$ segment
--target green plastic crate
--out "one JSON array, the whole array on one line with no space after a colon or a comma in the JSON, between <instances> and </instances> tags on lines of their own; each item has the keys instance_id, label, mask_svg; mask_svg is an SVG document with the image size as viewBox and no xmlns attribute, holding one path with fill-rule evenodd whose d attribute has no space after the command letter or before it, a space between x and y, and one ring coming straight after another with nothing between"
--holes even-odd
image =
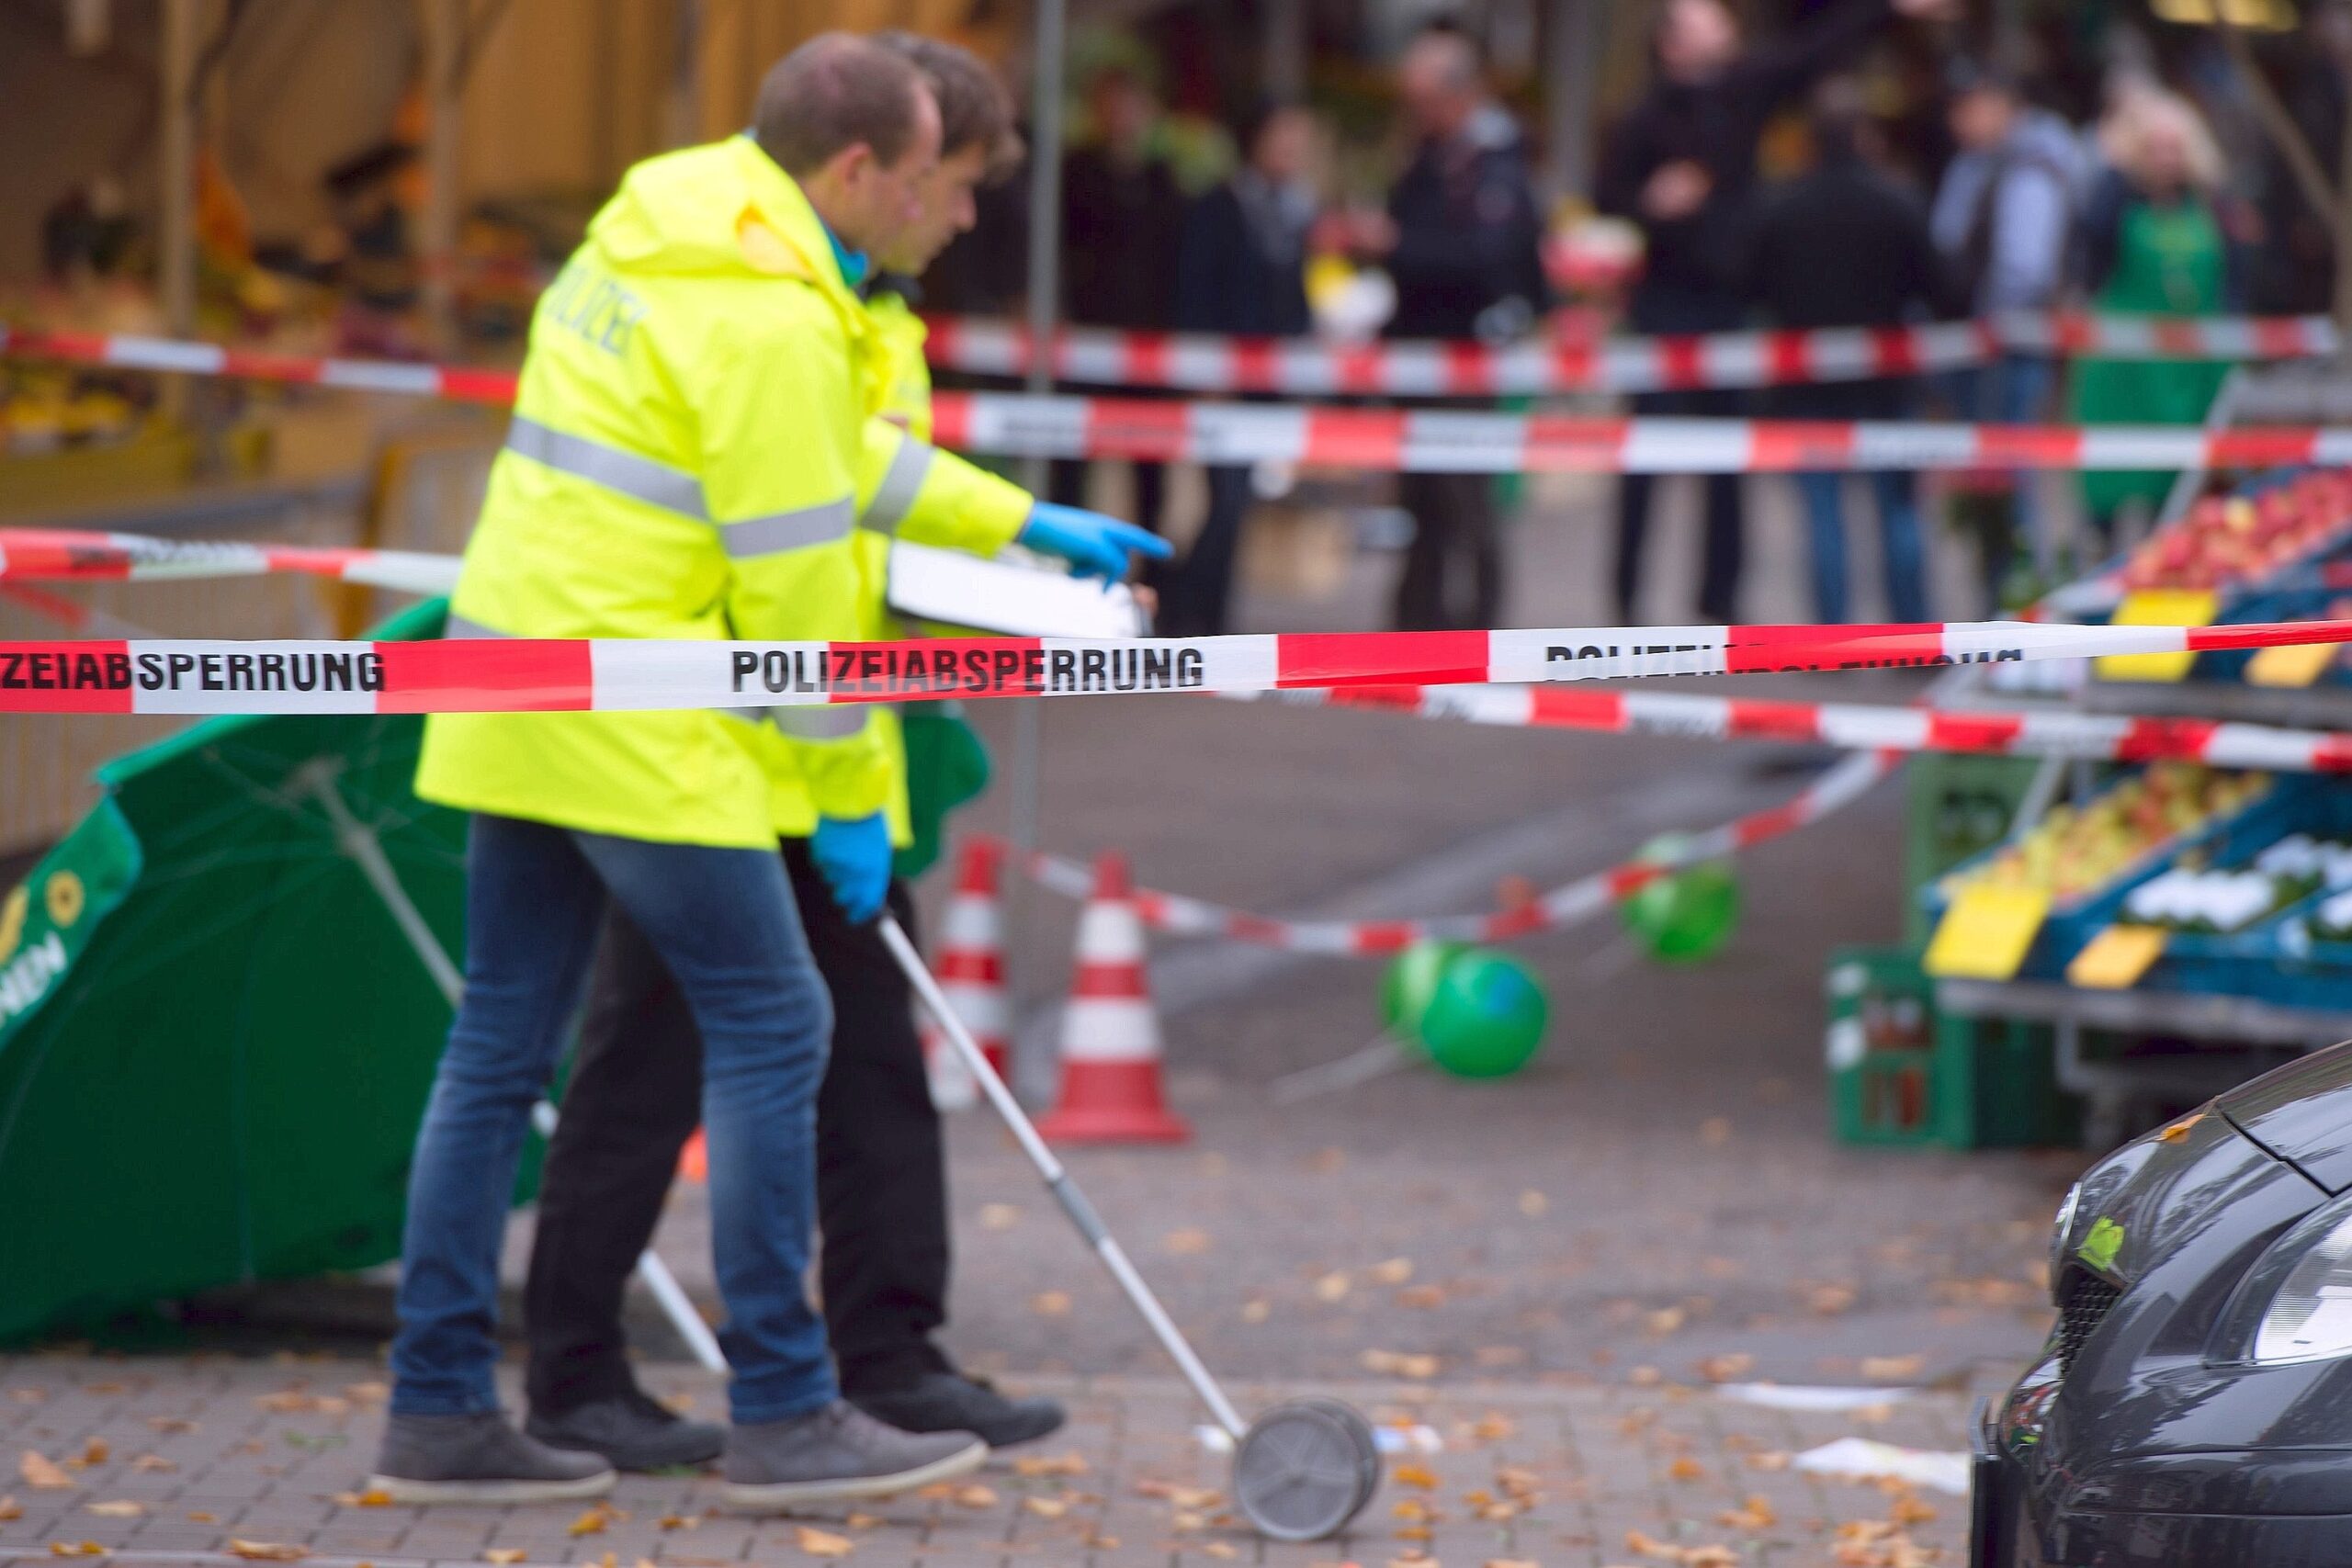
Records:
<instances>
[{"instance_id":1,"label":"green plastic crate","mask_svg":"<svg viewBox=\"0 0 2352 1568\"><path fill-rule=\"evenodd\" d=\"M1919 948L1846 949L1834 953L1826 973L1828 1073L1836 1133L1841 1142L1860 1145L1972 1149L2073 1143L2076 1122L2075 1106L2056 1086L2051 1031L2004 1021L1944 1017L1933 1006L1933 983L1921 970Z\"/></svg>"},{"instance_id":2,"label":"green plastic crate","mask_svg":"<svg viewBox=\"0 0 2352 1568\"><path fill-rule=\"evenodd\" d=\"M1904 874L1905 939L1922 944L1930 933L1930 921L1917 895L1923 886L2004 840L2039 766L2036 759L1921 752L1905 764L1906 806Z\"/></svg>"}]
</instances>

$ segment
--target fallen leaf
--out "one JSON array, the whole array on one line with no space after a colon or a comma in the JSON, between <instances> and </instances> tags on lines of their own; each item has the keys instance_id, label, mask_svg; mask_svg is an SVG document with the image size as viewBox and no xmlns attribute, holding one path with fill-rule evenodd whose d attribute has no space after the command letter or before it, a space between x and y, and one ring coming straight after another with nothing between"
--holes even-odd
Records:
<instances>
[{"instance_id":1,"label":"fallen leaf","mask_svg":"<svg viewBox=\"0 0 2352 1568\"><path fill-rule=\"evenodd\" d=\"M1218 1540L1201 1542L1196 1549L1204 1553L1220 1560L1232 1560L1239 1554L1233 1543Z\"/></svg>"},{"instance_id":2,"label":"fallen leaf","mask_svg":"<svg viewBox=\"0 0 2352 1568\"><path fill-rule=\"evenodd\" d=\"M846 1515L843 1521L847 1528L857 1530L867 1530L887 1522L882 1517L854 1510Z\"/></svg>"},{"instance_id":3,"label":"fallen leaf","mask_svg":"<svg viewBox=\"0 0 2352 1568\"><path fill-rule=\"evenodd\" d=\"M12 1495L0 1495L0 1521L12 1521L22 1517L23 1509Z\"/></svg>"},{"instance_id":4,"label":"fallen leaf","mask_svg":"<svg viewBox=\"0 0 2352 1568\"><path fill-rule=\"evenodd\" d=\"M78 1463L85 1467L94 1467L106 1463L109 1458L111 1450L108 1443L103 1438L93 1438L86 1442L83 1452L79 1457Z\"/></svg>"},{"instance_id":5,"label":"fallen leaf","mask_svg":"<svg viewBox=\"0 0 2352 1568\"><path fill-rule=\"evenodd\" d=\"M1441 1359L1433 1354L1399 1352L1378 1349L1367 1349L1361 1354L1360 1362L1367 1371L1413 1381L1426 1381L1437 1377L1442 1368Z\"/></svg>"},{"instance_id":6,"label":"fallen leaf","mask_svg":"<svg viewBox=\"0 0 2352 1568\"><path fill-rule=\"evenodd\" d=\"M1906 1527L1932 1522L1939 1517L1937 1507L1907 1493L1894 1498L1890 1509L1891 1517L1896 1524Z\"/></svg>"},{"instance_id":7,"label":"fallen leaf","mask_svg":"<svg viewBox=\"0 0 2352 1568\"><path fill-rule=\"evenodd\" d=\"M1644 1314L1644 1325L1646 1332L1655 1337L1662 1337L1677 1332L1685 1323L1688 1314L1681 1306L1670 1306Z\"/></svg>"},{"instance_id":8,"label":"fallen leaf","mask_svg":"<svg viewBox=\"0 0 2352 1568\"><path fill-rule=\"evenodd\" d=\"M484 1560L491 1563L503 1566L522 1562L527 1554L523 1549L503 1548L486 1550L482 1554Z\"/></svg>"},{"instance_id":9,"label":"fallen leaf","mask_svg":"<svg viewBox=\"0 0 2352 1568\"><path fill-rule=\"evenodd\" d=\"M1271 1304L1264 1297L1253 1298L1243 1304L1240 1314L1245 1323L1257 1324L1266 1322L1271 1315L1272 1309Z\"/></svg>"},{"instance_id":10,"label":"fallen leaf","mask_svg":"<svg viewBox=\"0 0 2352 1568\"><path fill-rule=\"evenodd\" d=\"M1095 1530L1086 1538L1086 1545L1094 1550L1106 1551L1117 1550L1121 1543L1120 1538Z\"/></svg>"},{"instance_id":11,"label":"fallen leaf","mask_svg":"<svg viewBox=\"0 0 2352 1568\"><path fill-rule=\"evenodd\" d=\"M1448 1293L1442 1286L1432 1284L1407 1286L1396 1292L1396 1300L1398 1306L1422 1310L1430 1310L1443 1306L1448 1299Z\"/></svg>"},{"instance_id":12,"label":"fallen leaf","mask_svg":"<svg viewBox=\"0 0 2352 1568\"><path fill-rule=\"evenodd\" d=\"M143 1517L148 1510L145 1504L130 1499L116 1499L91 1503L85 1506L85 1511L95 1516L124 1518Z\"/></svg>"},{"instance_id":13,"label":"fallen leaf","mask_svg":"<svg viewBox=\"0 0 2352 1568\"><path fill-rule=\"evenodd\" d=\"M1414 1265L1410 1259L1399 1257L1388 1259L1374 1266L1368 1272L1371 1278L1377 1282L1385 1285L1403 1285L1410 1280L1414 1272Z\"/></svg>"},{"instance_id":14,"label":"fallen leaf","mask_svg":"<svg viewBox=\"0 0 2352 1568\"><path fill-rule=\"evenodd\" d=\"M1071 1504L1067 1498L1030 1495L1023 1498L1021 1506L1024 1511L1046 1519L1057 1519L1069 1513Z\"/></svg>"},{"instance_id":15,"label":"fallen leaf","mask_svg":"<svg viewBox=\"0 0 2352 1568\"><path fill-rule=\"evenodd\" d=\"M1534 1471L1524 1467L1502 1466L1496 1470L1496 1483L1500 1489L1523 1504L1532 1501L1537 1492L1539 1478Z\"/></svg>"},{"instance_id":16,"label":"fallen leaf","mask_svg":"<svg viewBox=\"0 0 2352 1568\"><path fill-rule=\"evenodd\" d=\"M1857 1292L1850 1287L1834 1284L1812 1287L1805 1292L1805 1299L1808 1309L1817 1314L1826 1316L1838 1315L1849 1310L1857 1303Z\"/></svg>"},{"instance_id":17,"label":"fallen leaf","mask_svg":"<svg viewBox=\"0 0 2352 1568\"><path fill-rule=\"evenodd\" d=\"M1778 1472L1787 1471L1792 1461L1792 1454L1785 1450L1766 1450L1747 1454L1745 1462L1749 1469L1765 1472Z\"/></svg>"},{"instance_id":18,"label":"fallen leaf","mask_svg":"<svg viewBox=\"0 0 2352 1568\"><path fill-rule=\"evenodd\" d=\"M1393 1533L1396 1539L1423 1542L1434 1540L1434 1529L1425 1525L1407 1525L1397 1528Z\"/></svg>"},{"instance_id":19,"label":"fallen leaf","mask_svg":"<svg viewBox=\"0 0 2352 1568\"><path fill-rule=\"evenodd\" d=\"M1738 1568L1740 1556L1727 1546L1716 1545L1686 1548L1657 1540L1636 1529L1628 1529L1625 1539L1627 1549L1639 1555L1661 1561L1681 1564L1686 1568Z\"/></svg>"},{"instance_id":20,"label":"fallen leaf","mask_svg":"<svg viewBox=\"0 0 2352 1568\"><path fill-rule=\"evenodd\" d=\"M9 1390L10 1398L19 1403L29 1404L37 1404L44 1402L48 1396L47 1390L37 1387L23 1387Z\"/></svg>"},{"instance_id":21,"label":"fallen leaf","mask_svg":"<svg viewBox=\"0 0 2352 1568\"><path fill-rule=\"evenodd\" d=\"M1724 1512L1718 1516L1718 1522L1727 1528L1751 1531L1759 1531L1772 1528L1778 1521L1778 1516L1770 1500L1760 1495L1749 1495L1740 1508Z\"/></svg>"},{"instance_id":22,"label":"fallen leaf","mask_svg":"<svg viewBox=\"0 0 2352 1568\"><path fill-rule=\"evenodd\" d=\"M203 1524L213 1524L218 1522L216 1515L207 1511L191 1511L186 1515L187 1521Z\"/></svg>"},{"instance_id":23,"label":"fallen leaf","mask_svg":"<svg viewBox=\"0 0 2352 1568\"><path fill-rule=\"evenodd\" d=\"M1752 1371L1756 1364L1755 1355L1739 1352L1707 1357L1697 1363L1697 1370L1708 1382L1719 1383L1735 1381Z\"/></svg>"},{"instance_id":24,"label":"fallen leaf","mask_svg":"<svg viewBox=\"0 0 2352 1568\"><path fill-rule=\"evenodd\" d=\"M1701 1124L1699 1134L1702 1144L1707 1146L1718 1147L1729 1142L1733 1134L1733 1123L1729 1117L1717 1115L1708 1118Z\"/></svg>"},{"instance_id":25,"label":"fallen leaf","mask_svg":"<svg viewBox=\"0 0 2352 1568\"><path fill-rule=\"evenodd\" d=\"M1351 1288L1351 1278L1343 1271L1331 1271L1316 1280L1313 1292L1318 1300L1328 1303L1336 1303L1347 1295Z\"/></svg>"},{"instance_id":26,"label":"fallen leaf","mask_svg":"<svg viewBox=\"0 0 2352 1568\"><path fill-rule=\"evenodd\" d=\"M1040 1315L1057 1317L1068 1315L1072 1308L1072 1299L1068 1292L1057 1290L1039 1292L1033 1297L1030 1303L1032 1310Z\"/></svg>"},{"instance_id":27,"label":"fallen leaf","mask_svg":"<svg viewBox=\"0 0 2352 1568\"><path fill-rule=\"evenodd\" d=\"M2159 1135L2161 1141L2168 1143L2185 1140L2192 1129L2204 1119L2204 1112L2199 1111L2188 1116L2164 1128Z\"/></svg>"},{"instance_id":28,"label":"fallen leaf","mask_svg":"<svg viewBox=\"0 0 2352 1568\"><path fill-rule=\"evenodd\" d=\"M568 1528L568 1533L574 1538L602 1533L606 1529L610 1521L610 1516L605 1508L600 1506L590 1508L576 1517Z\"/></svg>"},{"instance_id":29,"label":"fallen leaf","mask_svg":"<svg viewBox=\"0 0 2352 1568\"><path fill-rule=\"evenodd\" d=\"M1490 1411L1479 1419L1473 1427L1473 1435L1483 1441L1501 1441L1514 1436L1517 1430L1516 1423L1502 1413Z\"/></svg>"},{"instance_id":30,"label":"fallen leaf","mask_svg":"<svg viewBox=\"0 0 2352 1568\"><path fill-rule=\"evenodd\" d=\"M84 1385L83 1392L95 1396L115 1396L128 1392L127 1385L119 1381L103 1381Z\"/></svg>"},{"instance_id":31,"label":"fallen leaf","mask_svg":"<svg viewBox=\"0 0 2352 1568\"><path fill-rule=\"evenodd\" d=\"M667 1514L657 1519L657 1527L664 1531L696 1529L701 1521L701 1516Z\"/></svg>"},{"instance_id":32,"label":"fallen leaf","mask_svg":"<svg viewBox=\"0 0 2352 1568\"><path fill-rule=\"evenodd\" d=\"M1426 1501L1418 1497L1406 1497L1392 1506L1392 1517L1410 1524L1426 1524L1443 1517Z\"/></svg>"},{"instance_id":33,"label":"fallen leaf","mask_svg":"<svg viewBox=\"0 0 2352 1568\"><path fill-rule=\"evenodd\" d=\"M1055 1477L1085 1475L1090 1470L1089 1461L1081 1455L1073 1451L1058 1455L1021 1455L1013 1460L1013 1468L1016 1474L1026 1477Z\"/></svg>"},{"instance_id":34,"label":"fallen leaf","mask_svg":"<svg viewBox=\"0 0 2352 1568\"><path fill-rule=\"evenodd\" d=\"M298 1544L260 1541L232 1538L226 1545L230 1554L247 1560L277 1562L298 1562L309 1555L307 1548ZM518 1552L514 1560L519 1561L522 1554Z\"/></svg>"},{"instance_id":35,"label":"fallen leaf","mask_svg":"<svg viewBox=\"0 0 2352 1568\"><path fill-rule=\"evenodd\" d=\"M24 1482L34 1490L60 1490L74 1489L77 1484L62 1468L36 1450L26 1450L20 1461L19 1472Z\"/></svg>"},{"instance_id":36,"label":"fallen leaf","mask_svg":"<svg viewBox=\"0 0 2352 1568\"><path fill-rule=\"evenodd\" d=\"M1433 1490L1441 1484L1440 1479L1430 1467L1416 1461L1408 1461L1392 1468L1389 1473L1391 1479L1400 1485L1414 1487L1425 1490Z\"/></svg>"},{"instance_id":37,"label":"fallen leaf","mask_svg":"<svg viewBox=\"0 0 2352 1568\"><path fill-rule=\"evenodd\" d=\"M970 1483L956 1489L952 1500L961 1506L977 1509L986 1509L995 1506L999 1501L998 1494L990 1487L978 1483Z\"/></svg>"},{"instance_id":38,"label":"fallen leaf","mask_svg":"<svg viewBox=\"0 0 2352 1568\"><path fill-rule=\"evenodd\" d=\"M978 1220L983 1230L1002 1231L1012 1229L1021 1218L1021 1211L1017 1206L1001 1202L989 1202L982 1205L978 1212Z\"/></svg>"},{"instance_id":39,"label":"fallen leaf","mask_svg":"<svg viewBox=\"0 0 2352 1568\"><path fill-rule=\"evenodd\" d=\"M1522 1190L1518 1200L1518 1210L1524 1217L1534 1218L1541 1217L1548 1212L1548 1199L1542 1191L1532 1189Z\"/></svg>"},{"instance_id":40,"label":"fallen leaf","mask_svg":"<svg viewBox=\"0 0 2352 1568\"><path fill-rule=\"evenodd\" d=\"M379 1404L388 1402L390 1391L389 1383L379 1381L365 1381L345 1385L345 1395L357 1404Z\"/></svg>"},{"instance_id":41,"label":"fallen leaf","mask_svg":"<svg viewBox=\"0 0 2352 1568\"><path fill-rule=\"evenodd\" d=\"M1184 1227L1169 1233L1163 1237L1162 1246L1170 1254L1190 1256L1203 1254L1210 1249L1211 1238L1208 1232L1198 1227Z\"/></svg>"},{"instance_id":42,"label":"fallen leaf","mask_svg":"<svg viewBox=\"0 0 2352 1568\"><path fill-rule=\"evenodd\" d=\"M1345 1152L1334 1147L1326 1147L1317 1151L1308 1160L1308 1168L1319 1174L1334 1173L1344 1168L1346 1161Z\"/></svg>"},{"instance_id":43,"label":"fallen leaf","mask_svg":"<svg viewBox=\"0 0 2352 1568\"><path fill-rule=\"evenodd\" d=\"M1410 1548L1389 1561L1388 1568L1440 1568L1438 1560L1423 1550L1417 1548Z\"/></svg>"},{"instance_id":44,"label":"fallen leaf","mask_svg":"<svg viewBox=\"0 0 2352 1568\"><path fill-rule=\"evenodd\" d=\"M134 1472L155 1473L166 1473L175 1472L179 1468L175 1462L151 1453L138 1456L131 1461Z\"/></svg>"},{"instance_id":45,"label":"fallen leaf","mask_svg":"<svg viewBox=\"0 0 2352 1568\"><path fill-rule=\"evenodd\" d=\"M60 1557L71 1557L79 1555L102 1556L106 1554L106 1549L96 1541L85 1540L78 1543L52 1541L49 1548L51 1554Z\"/></svg>"},{"instance_id":46,"label":"fallen leaf","mask_svg":"<svg viewBox=\"0 0 2352 1568\"><path fill-rule=\"evenodd\" d=\"M1925 1358L1921 1353L1903 1356L1874 1356L1863 1358L1860 1364L1860 1376L1873 1382L1895 1382L1916 1378L1924 1367Z\"/></svg>"},{"instance_id":47,"label":"fallen leaf","mask_svg":"<svg viewBox=\"0 0 2352 1568\"><path fill-rule=\"evenodd\" d=\"M1540 1568L1533 1560L1510 1559L1487 1559L1483 1564L1481 1568Z\"/></svg>"},{"instance_id":48,"label":"fallen leaf","mask_svg":"<svg viewBox=\"0 0 2352 1568\"><path fill-rule=\"evenodd\" d=\"M1224 1502L1223 1494L1216 1490L1147 1478L1136 1483L1134 1489L1138 1495L1168 1501L1180 1510L1202 1512L1215 1508Z\"/></svg>"},{"instance_id":49,"label":"fallen leaf","mask_svg":"<svg viewBox=\"0 0 2352 1568\"><path fill-rule=\"evenodd\" d=\"M808 1556L820 1558L836 1558L847 1556L854 1550L854 1544L849 1538L803 1525L796 1529L796 1541L800 1551Z\"/></svg>"},{"instance_id":50,"label":"fallen leaf","mask_svg":"<svg viewBox=\"0 0 2352 1568\"><path fill-rule=\"evenodd\" d=\"M380 1488L370 1488L364 1491L345 1492L334 1494L333 1499L338 1506L349 1507L380 1507L391 1506L393 1500L389 1493Z\"/></svg>"},{"instance_id":51,"label":"fallen leaf","mask_svg":"<svg viewBox=\"0 0 2352 1568\"><path fill-rule=\"evenodd\" d=\"M1696 1460L1685 1456L1675 1459L1668 1467L1668 1478L1678 1482L1690 1483L1704 1480L1707 1474L1706 1471Z\"/></svg>"},{"instance_id":52,"label":"fallen leaf","mask_svg":"<svg viewBox=\"0 0 2352 1568\"><path fill-rule=\"evenodd\" d=\"M1627 1382L1633 1385L1645 1387L1657 1386L1664 1382L1664 1374L1657 1367L1646 1365L1638 1365L1628 1370Z\"/></svg>"},{"instance_id":53,"label":"fallen leaf","mask_svg":"<svg viewBox=\"0 0 2352 1568\"><path fill-rule=\"evenodd\" d=\"M190 1420L181 1417L157 1416L147 1417L147 1424L153 1430L163 1434L193 1433L199 1430L198 1424Z\"/></svg>"}]
</instances>

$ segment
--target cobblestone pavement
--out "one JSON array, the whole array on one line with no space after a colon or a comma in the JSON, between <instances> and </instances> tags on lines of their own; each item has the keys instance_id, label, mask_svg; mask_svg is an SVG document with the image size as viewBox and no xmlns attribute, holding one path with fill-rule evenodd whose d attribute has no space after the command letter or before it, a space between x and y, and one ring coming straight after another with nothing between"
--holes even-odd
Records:
<instances>
[{"instance_id":1,"label":"cobblestone pavement","mask_svg":"<svg viewBox=\"0 0 2352 1568\"><path fill-rule=\"evenodd\" d=\"M1226 1512L1224 1464L1193 1436L1199 1410L1175 1383L1143 1379L1057 1382L1073 1422L1034 1451L997 1457L975 1481L845 1512L787 1519L740 1519L718 1511L716 1483L701 1474L626 1478L607 1508L379 1506L360 1492L381 1420L382 1370L366 1359L93 1358L67 1355L0 1359L0 1440L10 1461L0 1505L0 1561L50 1561L60 1553L132 1564L303 1558L316 1564L671 1563L684 1568L830 1559L933 1568L1070 1564L1347 1563L1376 1568L1692 1563L1699 1568L1953 1562L1965 1531L1965 1502L1941 1494L1811 1475L1792 1456L1849 1434L1938 1450L1957 1448L1964 1413L1959 1393L1932 1393L1852 1416L1793 1415L1733 1403L1701 1386L1330 1386L1381 1421L1428 1427L1442 1450L1391 1461L1384 1487L1347 1537L1309 1546L1261 1542ZM660 1392L709 1412L720 1404L714 1379L667 1366L650 1374ZM1286 1393L1271 1383L1236 1390L1250 1409Z\"/></svg>"}]
</instances>

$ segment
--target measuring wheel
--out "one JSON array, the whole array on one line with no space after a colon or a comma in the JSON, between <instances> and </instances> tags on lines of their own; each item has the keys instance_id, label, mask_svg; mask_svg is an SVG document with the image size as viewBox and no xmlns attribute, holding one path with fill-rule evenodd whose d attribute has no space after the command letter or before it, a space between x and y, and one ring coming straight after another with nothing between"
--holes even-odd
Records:
<instances>
[{"instance_id":1,"label":"measuring wheel","mask_svg":"<svg viewBox=\"0 0 2352 1568\"><path fill-rule=\"evenodd\" d=\"M1333 1400L1307 1399L1275 1405L1252 1422L1237 1448L1233 1462L1233 1494L1243 1515L1263 1534L1284 1541L1324 1540L1341 1531L1370 1500L1381 1479L1381 1460L1372 1427L1356 1411Z\"/></svg>"}]
</instances>

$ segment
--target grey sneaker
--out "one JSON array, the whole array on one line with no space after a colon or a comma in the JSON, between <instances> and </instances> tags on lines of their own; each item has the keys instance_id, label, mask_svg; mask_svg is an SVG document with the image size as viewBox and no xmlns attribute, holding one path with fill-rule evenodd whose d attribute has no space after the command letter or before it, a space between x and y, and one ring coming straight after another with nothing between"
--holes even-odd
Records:
<instances>
[{"instance_id":1,"label":"grey sneaker","mask_svg":"<svg viewBox=\"0 0 2352 1568\"><path fill-rule=\"evenodd\" d=\"M534 1408L524 1427L528 1437L558 1449L599 1454L619 1471L651 1472L673 1467L703 1465L718 1457L725 1444L725 1429L715 1424L685 1420L639 1390L631 1387L617 1395L587 1403L558 1414Z\"/></svg>"},{"instance_id":2,"label":"grey sneaker","mask_svg":"<svg viewBox=\"0 0 2352 1568\"><path fill-rule=\"evenodd\" d=\"M989 1455L989 1445L969 1432L911 1434L883 1424L842 1400L797 1419L731 1427L724 1459L723 1502L742 1512L782 1512L809 1505L893 1495L966 1474L978 1468Z\"/></svg>"},{"instance_id":3,"label":"grey sneaker","mask_svg":"<svg viewBox=\"0 0 2352 1568\"><path fill-rule=\"evenodd\" d=\"M501 1412L449 1416L391 1415L386 1426L376 1471L367 1484L401 1504L472 1503L509 1504L582 1499L605 1495L615 1483L616 1472L600 1455L554 1449L514 1429Z\"/></svg>"}]
</instances>

